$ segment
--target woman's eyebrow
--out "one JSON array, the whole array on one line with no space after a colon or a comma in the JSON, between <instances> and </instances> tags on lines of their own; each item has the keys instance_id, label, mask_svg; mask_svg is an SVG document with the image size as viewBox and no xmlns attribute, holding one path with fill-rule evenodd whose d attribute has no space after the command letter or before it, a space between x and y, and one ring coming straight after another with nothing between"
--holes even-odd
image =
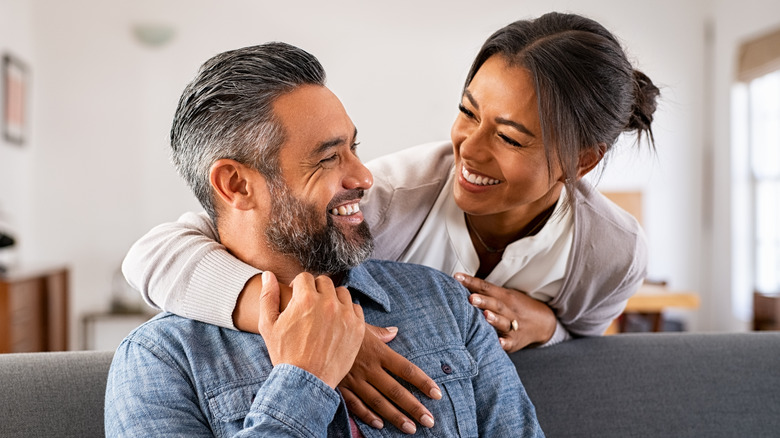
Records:
<instances>
[{"instance_id":1,"label":"woman's eyebrow","mask_svg":"<svg viewBox=\"0 0 780 438\"><path fill-rule=\"evenodd\" d=\"M517 122L499 117L495 118L496 123L511 126L519 131L524 133L534 138L537 138L531 131L522 124Z\"/></svg>"},{"instance_id":2,"label":"woman's eyebrow","mask_svg":"<svg viewBox=\"0 0 780 438\"><path fill-rule=\"evenodd\" d=\"M472 106L473 106L477 109L479 109L479 106L472 94L470 93L468 89L465 89L463 95L468 99Z\"/></svg>"},{"instance_id":3,"label":"woman's eyebrow","mask_svg":"<svg viewBox=\"0 0 780 438\"><path fill-rule=\"evenodd\" d=\"M535 138L537 137L526 127L521 123L515 122L511 120L499 117L495 118L496 123L510 126L525 134ZM476 109L479 110L479 106L476 100L467 88L463 93L463 94Z\"/></svg>"}]
</instances>

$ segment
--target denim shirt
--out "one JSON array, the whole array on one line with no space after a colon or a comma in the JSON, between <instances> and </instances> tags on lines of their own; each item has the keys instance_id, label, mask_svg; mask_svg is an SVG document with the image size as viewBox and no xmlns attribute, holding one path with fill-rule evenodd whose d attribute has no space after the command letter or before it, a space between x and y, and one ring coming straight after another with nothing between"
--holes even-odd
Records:
<instances>
[{"instance_id":1,"label":"denim shirt","mask_svg":"<svg viewBox=\"0 0 780 438\"><path fill-rule=\"evenodd\" d=\"M347 406L340 394L310 373L291 365L272 366L263 340L259 335L230 330L165 313L135 329L120 345L112 363L107 386L105 409L106 436L197 436L350 437ZM509 358L501 348L494 330L467 300L468 292L450 276L423 266L371 260L350 271L343 280L354 301L363 306L366 322L378 326L398 326L398 335L388 345L419 367L440 386L443 396L441 400L432 400L409 384L402 382L431 412L436 420L433 428L418 427L416 435L434 437L543 437L532 405ZM407 436L388 422L380 431L355 418L360 431L367 437Z\"/></svg>"}]
</instances>

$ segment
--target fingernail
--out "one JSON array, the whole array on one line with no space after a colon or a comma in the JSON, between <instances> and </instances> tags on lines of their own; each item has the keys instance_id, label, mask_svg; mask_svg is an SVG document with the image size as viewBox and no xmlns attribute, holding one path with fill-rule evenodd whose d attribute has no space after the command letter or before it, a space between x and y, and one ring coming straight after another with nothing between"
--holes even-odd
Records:
<instances>
[{"instance_id":1,"label":"fingernail","mask_svg":"<svg viewBox=\"0 0 780 438\"><path fill-rule=\"evenodd\" d=\"M465 277L464 275L460 273L456 273L454 276L455 279L462 282L463 281L465 281Z\"/></svg>"},{"instance_id":2,"label":"fingernail","mask_svg":"<svg viewBox=\"0 0 780 438\"><path fill-rule=\"evenodd\" d=\"M438 388L434 388L430 390L430 394L431 398L436 399L438 400L442 398L442 394L440 390Z\"/></svg>"},{"instance_id":3,"label":"fingernail","mask_svg":"<svg viewBox=\"0 0 780 438\"><path fill-rule=\"evenodd\" d=\"M261 275L261 278L264 283L268 281L269 281L269 277L270 273L269 271L263 271Z\"/></svg>"},{"instance_id":4,"label":"fingernail","mask_svg":"<svg viewBox=\"0 0 780 438\"><path fill-rule=\"evenodd\" d=\"M505 340L503 338L499 338L500 346L501 344L502 348L505 346Z\"/></svg>"},{"instance_id":5,"label":"fingernail","mask_svg":"<svg viewBox=\"0 0 780 438\"><path fill-rule=\"evenodd\" d=\"M371 427L375 428L376 429L382 429L383 427L383 422L379 420L376 419L370 422Z\"/></svg>"},{"instance_id":6,"label":"fingernail","mask_svg":"<svg viewBox=\"0 0 780 438\"><path fill-rule=\"evenodd\" d=\"M482 303L482 299L478 296L474 295L471 296L472 304L475 305L479 305Z\"/></svg>"},{"instance_id":7,"label":"fingernail","mask_svg":"<svg viewBox=\"0 0 780 438\"><path fill-rule=\"evenodd\" d=\"M424 414L420 419L420 423L424 426L430 428L434 426L434 420L432 416L428 414Z\"/></svg>"},{"instance_id":8,"label":"fingernail","mask_svg":"<svg viewBox=\"0 0 780 438\"><path fill-rule=\"evenodd\" d=\"M488 311L485 311L485 314L487 321L492 322L496 321L495 320L495 316L492 312Z\"/></svg>"},{"instance_id":9,"label":"fingernail","mask_svg":"<svg viewBox=\"0 0 780 438\"><path fill-rule=\"evenodd\" d=\"M416 426L411 422L407 421L403 423L401 428L403 432L408 434L412 434L416 433Z\"/></svg>"},{"instance_id":10,"label":"fingernail","mask_svg":"<svg viewBox=\"0 0 780 438\"><path fill-rule=\"evenodd\" d=\"M388 327L386 327L386 330L394 334L398 332L398 327L392 326Z\"/></svg>"}]
</instances>

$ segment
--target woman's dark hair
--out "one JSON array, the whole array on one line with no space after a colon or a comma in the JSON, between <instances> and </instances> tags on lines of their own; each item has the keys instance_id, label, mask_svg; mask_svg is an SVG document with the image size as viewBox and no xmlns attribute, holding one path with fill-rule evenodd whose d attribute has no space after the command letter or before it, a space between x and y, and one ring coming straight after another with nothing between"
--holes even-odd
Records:
<instances>
[{"instance_id":1,"label":"woman's dark hair","mask_svg":"<svg viewBox=\"0 0 780 438\"><path fill-rule=\"evenodd\" d=\"M660 91L645 74L633 68L617 39L600 24L590 19L574 14L548 13L536 19L516 21L495 32L483 45L471 67L465 85L469 85L480 68L491 56L499 55L511 65L522 67L530 71L537 96L541 127L550 174L553 168L552 158L557 157L563 171L568 193L572 193L581 151L590 148L598 149L606 146L606 154L622 132L636 132L638 144L645 135L654 151L654 142L651 125Z\"/></svg>"}]
</instances>

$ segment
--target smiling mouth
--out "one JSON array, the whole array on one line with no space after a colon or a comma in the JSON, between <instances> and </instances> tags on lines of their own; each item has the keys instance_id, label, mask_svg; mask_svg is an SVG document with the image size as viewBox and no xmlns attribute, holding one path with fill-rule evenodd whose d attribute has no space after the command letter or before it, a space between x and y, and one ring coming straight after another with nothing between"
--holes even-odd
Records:
<instances>
[{"instance_id":1,"label":"smiling mouth","mask_svg":"<svg viewBox=\"0 0 780 438\"><path fill-rule=\"evenodd\" d=\"M483 186L487 186L499 184L501 181L494 179L484 176L475 175L471 173L463 166L461 166L461 172L464 179L470 183L476 185Z\"/></svg>"},{"instance_id":2,"label":"smiling mouth","mask_svg":"<svg viewBox=\"0 0 780 438\"><path fill-rule=\"evenodd\" d=\"M358 201L353 203L348 203L334 208L330 210L330 213L335 216L349 216L359 212L360 210Z\"/></svg>"}]
</instances>

